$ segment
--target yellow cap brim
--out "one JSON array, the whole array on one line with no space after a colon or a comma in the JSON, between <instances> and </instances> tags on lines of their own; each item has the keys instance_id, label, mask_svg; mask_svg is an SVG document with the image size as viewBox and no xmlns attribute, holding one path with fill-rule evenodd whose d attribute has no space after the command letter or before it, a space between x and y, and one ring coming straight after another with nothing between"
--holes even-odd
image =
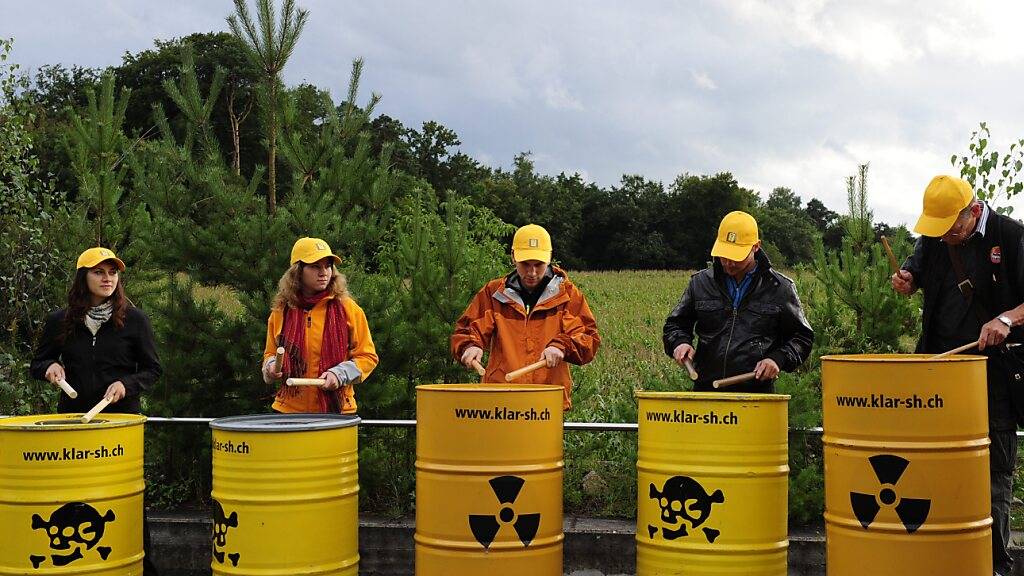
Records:
<instances>
[{"instance_id":1,"label":"yellow cap brim","mask_svg":"<svg viewBox=\"0 0 1024 576\"><path fill-rule=\"evenodd\" d=\"M951 216L940 218L925 215L921 215L914 228L914 232L929 237L940 237L948 232L960 214L955 214Z\"/></svg>"},{"instance_id":2,"label":"yellow cap brim","mask_svg":"<svg viewBox=\"0 0 1024 576\"><path fill-rule=\"evenodd\" d=\"M531 260L537 260L549 264L551 260L551 251L545 250L538 250L518 249L513 252L514 261L521 262Z\"/></svg>"},{"instance_id":3,"label":"yellow cap brim","mask_svg":"<svg viewBox=\"0 0 1024 576\"><path fill-rule=\"evenodd\" d=\"M717 257L722 257L734 261L743 261L750 255L753 245L741 245L719 241L715 242L711 252L712 256Z\"/></svg>"},{"instance_id":4,"label":"yellow cap brim","mask_svg":"<svg viewBox=\"0 0 1024 576\"><path fill-rule=\"evenodd\" d=\"M126 267L124 263L119 258L113 257L105 257L107 258L100 257L99 259L80 262L78 268L92 268L106 261L110 261L114 262L120 271L125 271Z\"/></svg>"},{"instance_id":5,"label":"yellow cap brim","mask_svg":"<svg viewBox=\"0 0 1024 576\"><path fill-rule=\"evenodd\" d=\"M300 261L306 264L312 264L317 262L326 257L331 257L334 261L335 265L340 265L342 261L340 257L329 252L315 254L304 258L300 258L296 261Z\"/></svg>"}]
</instances>

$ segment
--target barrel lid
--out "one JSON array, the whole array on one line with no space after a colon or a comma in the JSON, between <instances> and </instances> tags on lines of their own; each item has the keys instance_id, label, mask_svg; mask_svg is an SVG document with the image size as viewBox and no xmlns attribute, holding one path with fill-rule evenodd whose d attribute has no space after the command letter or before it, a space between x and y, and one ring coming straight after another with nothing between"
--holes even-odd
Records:
<instances>
[{"instance_id":1,"label":"barrel lid","mask_svg":"<svg viewBox=\"0 0 1024 576\"><path fill-rule=\"evenodd\" d=\"M67 413L61 414L34 415L11 417L0 417L0 430L45 431L76 431L125 427L143 424L146 420L146 416L134 414L100 413L88 423L81 422L82 413Z\"/></svg>"},{"instance_id":2,"label":"barrel lid","mask_svg":"<svg viewBox=\"0 0 1024 576\"><path fill-rule=\"evenodd\" d=\"M935 362L974 362L987 360L986 356L974 354L958 354L935 359L932 354L839 354L822 356L821 361L836 362L875 363L912 363Z\"/></svg>"},{"instance_id":3,"label":"barrel lid","mask_svg":"<svg viewBox=\"0 0 1024 576\"><path fill-rule=\"evenodd\" d=\"M419 385L416 387L417 391L460 392L550 392L556 392L561 393L563 387L558 385L536 384L513 384L491 383L473 384L475 383L467 383L463 384L437 384Z\"/></svg>"},{"instance_id":4,"label":"barrel lid","mask_svg":"<svg viewBox=\"0 0 1024 576\"><path fill-rule=\"evenodd\" d=\"M336 414L299 413L294 414L269 414L234 416L215 419L210 423L210 427L218 430L256 432L296 432L335 429L358 425L361 420L359 416Z\"/></svg>"},{"instance_id":5,"label":"barrel lid","mask_svg":"<svg viewBox=\"0 0 1024 576\"><path fill-rule=\"evenodd\" d=\"M697 392L693 391L671 392L641 391L637 390L634 395L639 399L680 400L705 400L747 402L777 402L788 401L792 396L783 394L712 392Z\"/></svg>"}]
</instances>

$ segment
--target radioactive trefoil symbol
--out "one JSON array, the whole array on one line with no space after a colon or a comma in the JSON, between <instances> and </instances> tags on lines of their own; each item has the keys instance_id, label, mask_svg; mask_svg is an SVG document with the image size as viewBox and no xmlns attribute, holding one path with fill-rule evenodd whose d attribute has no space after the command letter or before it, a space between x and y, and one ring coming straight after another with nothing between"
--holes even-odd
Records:
<instances>
[{"instance_id":1,"label":"radioactive trefoil symbol","mask_svg":"<svg viewBox=\"0 0 1024 576\"><path fill-rule=\"evenodd\" d=\"M497 515L478 515L472 514L468 516L469 527L476 540L487 550L503 524L511 524L523 546L527 548L537 534L541 517L541 513L531 513L517 514L512 507L519 495L525 483L524 479L514 476L500 476L489 480L490 486L501 507Z\"/></svg>"},{"instance_id":2,"label":"radioactive trefoil symbol","mask_svg":"<svg viewBox=\"0 0 1024 576\"><path fill-rule=\"evenodd\" d=\"M237 567L240 557L240 553L226 553L225 549L227 545L227 536L229 528L238 528L238 517L236 512L232 512L229 517L225 514L224 510L220 502L214 499L215 504L213 530L212 534L213 542L213 549L212 554L215 560L220 564L224 564L225 558L229 559L233 566Z\"/></svg>"},{"instance_id":3,"label":"radioactive trefoil symbol","mask_svg":"<svg viewBox=\"0 0 1024 576\"><path fill-rule=\"evenodd\" d=\"M49 540L49 548L56 553L50 554L51 563L56 567L62 567L84 558L83 550L95 550L102 560L106 560L113 549L106 546L97 546L102 539L107 524L115 520L115 513L109 509L102 515L92 506L83 502L71 502L63 505L52 512L49 519L45 520L37 514L32 514L31 525L32 530L44 530ZM46 555L30 555L29 560L36 570L46 561Z\"/></svg>"},{"instance_id":4,"label":"radioactive trefoil symbol","mask_svg":"<svg viewBox=\"0 0 1024 576\"><path fill-rule=\"evenodd\" d=\"M880 485L878 494L867 494L856 492L850 492L852 511L864 529L868 529L882 507L894 507L896 513L908 533L914 533L927 519L930 509L931 499L900 497L896 491L896 485L911 462L899 456L888 454L881 454L868 458Z\"/></svg>"},{"instance_id":5,"label":"radioactive trefoil symbol","mask_svg":"<svg viewBox=\"0 0 1024 576\"><path fill-rule=\"evenodd\" d=\"M674 540L688 535L686 522L690 523L690 528L694 530L704 524L711 514L713 503L724 503L725 499L721 490L716 490L710 495L699 482L688 476L673 476L666 480L660 491L653 482L649 487L649 498L656 501L661 510L661 520L668 525L661 528L662 536L665 540ZM702 531L708 543L713 543L720 534L719 530L703 526ZM658 530L658 526L648 525L649 538L653 539ZM679 524L678 528L673 527Z\"/></svg>"}]
</instances>

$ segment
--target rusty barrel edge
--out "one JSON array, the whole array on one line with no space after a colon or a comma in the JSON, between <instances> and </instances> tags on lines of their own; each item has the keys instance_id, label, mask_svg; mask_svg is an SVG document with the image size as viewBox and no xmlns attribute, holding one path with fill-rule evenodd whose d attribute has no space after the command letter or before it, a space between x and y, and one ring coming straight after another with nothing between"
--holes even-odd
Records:
<instances>
[{"instance_id":1,"label":"rusty barrel edge","mask_svg":"<svg viewBox=\"0 0 1024 576\"><path fill-rule=\"evenodd\" d=\"M0 547L0 575L53 574L104 576L142 575L143 464L144 415L104 413L88 424L80 423L81 414L61 414L0 418L0 524L5 530L5 545Z\"/></svg>"},{"instance_id":2,"label":"rusty barrel edge","mask_svg":"<svg viewBox=\"0 0 1024 576\"><path fill-rule=\"evenodd\" d=\"M511 576L525 574L532 576L562 576L563 525L562 516L563 441L562 436L562 387L545 385L454 384L417 386L416 522L416 576Z\"/></svg>"},{"instance_id":3,"label":"rusty barrel edge","mask_svg":"<svg viewBox=\"0 0 1024 576\"><path fill-rule=\"evenodd\" d=\"M991 576L992 568L986 368L983 356L957 356L933 361L921 355L840 355L822 357L823 443L824 447L827 568L828 576L851 576L870 572L879 576L909 576L943 574L966 576Z\"/></svg>"},{"instance_id":4,"label":"rusty barrel edge","mask_svg":"<svg viewBox=\"0 0 1024 576\"><path fill-rule=\"evenodd\" d=\"M638 400L637 576L663 576L682 574L689 576L784 576L787 572L788 542L788 395L693 392L636 392Z\"/></svg>"},{"instance_id":5,"label":"rusty barrel edge","mask_svg":"<svg viewBox=\"0 0 1024 576\"><path fill-rule=\"evenodd\" d=\"M358 543L358 491L357 416L330 414L268 414L222 418L211 422L213 449L213 480L212 493L214 509L211 566L213 574L221 576L264 576L300 574L308 575L357 576L359 564Z\"/></svg>"}]
</instances>

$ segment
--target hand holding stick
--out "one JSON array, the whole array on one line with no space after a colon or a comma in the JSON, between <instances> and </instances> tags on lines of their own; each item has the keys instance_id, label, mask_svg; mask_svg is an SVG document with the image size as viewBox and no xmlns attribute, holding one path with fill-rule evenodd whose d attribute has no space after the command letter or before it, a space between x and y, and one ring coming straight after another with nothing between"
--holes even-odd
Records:
<instances>
[{"instance_id":1,"label":"hand holding stick","mask_svg":"<svg viewBox=\"0 0 1024 576\"><path fill-rule=\"evenodd\" d=\"M471 366L480 376L484 376L486 371L485 369L479 361L475 359L471 361Z\"/></svg>"},{"instance_id":2,"label":"hand holding stick","mask_svg":"<svg viewBox=\"0 0 1024 576\"><path fill-rule=\"evenodd\" d=\"M506 374L505 379L506 382L511 382L520 377L546 366L546 360L541 360L534 363L513 371Z\"/></svg>"},{"instance_id":3,"label":"hand holding stick","mask_svg":"<svg viewBox=\"0 0 1024 576\"><path fill-rule=\"evenodd\" d=\"M287 386L324 386L326 383L326 379L316 378L289 378L285 381Z\"/></svg>"},{"instance_id":4,"label":"hand holding stick","mask_svg":"<svg viewBox=\"0 0 1024 576\"><path fill-rule=\"evenodd\" d=\"M892 249L886 237L883 235L880 239L887 254L889 261L891 267L894 273L898 272L900 269L900 267Z\"/></svg>"},{"instance_id":5,"label":"hand holding stick","mask_svg":"<svg viewBox=\"0 0 1024 576\"><path fill-rule=\"evenodd\" d=\"M975 341L947 351L930 357L930 360L940 359L967 351L972 349L978 346L979 342Z\"/></svg>"},{"instance_id":6,"label":"hand holding stick","mask_svg":"<svg viewBox=\"0 0 1024 576\"><path fill-rule=\"evenodd\" d=\"M687 358L684 362L685 367L691 380L696 381L698 377L698 374L695 369L692 359Z\"/></svg>"},{"instance_id":7,"label":"hand holding stick","mask_svg":"<svg viewBox=\"0 0 1024 576\"><path fill-rule=\"evenodd\" d=\"M59 387L72 399L77 398L78 395L76 390L72 387L69 384L64 378L62 378L55 383Z\"/></svg>"},{"instance_id":8,"label":"hand holding stick","mask_svg":"<svg viewBox=\"0 0 1024 576\"><path fill-rule=\"evenodd\" d=\"M108 397L104 397L91 409L81 417L82 423L88 423L98 414L110 404L112 400Z\"/></svg>"},{"instance_id":9,"label":"hand holding stick","mask_svg":"<svg viewBox=\"0 0 1024 576\"><path fill-rule=\"evenodd\" d=\"M755 379L755 371L713 381L713 387L717 389L744 383Z\"/></svg>"}]
</instances>

